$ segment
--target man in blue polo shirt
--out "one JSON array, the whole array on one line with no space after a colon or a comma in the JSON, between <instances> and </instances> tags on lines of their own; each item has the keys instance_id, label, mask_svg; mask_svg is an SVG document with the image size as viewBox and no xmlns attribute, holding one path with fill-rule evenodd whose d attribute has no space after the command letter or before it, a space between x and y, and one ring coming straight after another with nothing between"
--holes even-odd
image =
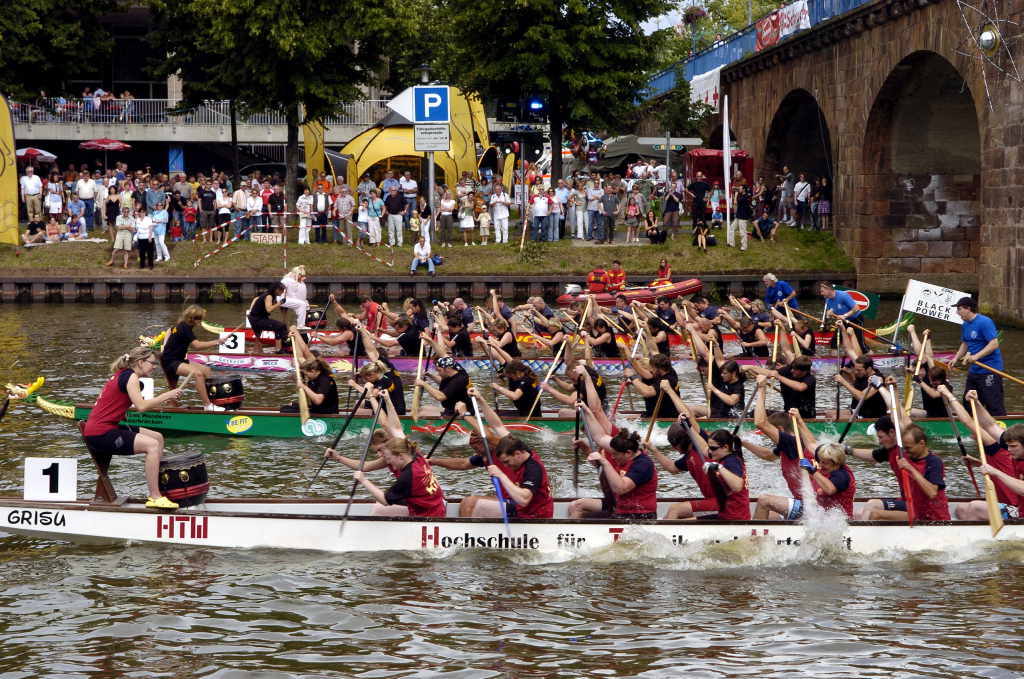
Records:
<instances>
[{"instance_id":1,"label":"man in blue polo shirt","mask_svg":"<svg viewBox=\"0 0 1024 679\"><path fill-rule=\"evenodd\" d=\"M826 309L832 317L838 320L850 321L859 324L861 320L861 311L852 297L845 291L837 291L830 282L822 281L819 285L820 292L825 301ZM862 353L869 353L863 337L863 329L854 326L854 331Z\"/></svg>"},{"instance_id":2,"label":"man in blue polo shirt","mask_svg":"<svg viewBox=\"0 0 1024 679\"><path fill-rule=\"evenodd\" d=\"M998 370L1003 369L1003 363L996 326L990 318L977 312L977 302L970 297L962 297L956 304L955 310L962 320L961 343L952 363L955 364L962 358L965 363L970 364L964 390L965 394L972 389L977 391L979 400L993 417L1006 415L1003 393L1003 381L1001 377L977 365L982 363Z\"/></svg>"},{"instance_id":3,"label":"man in blue polo shirt","mask_svg":"<svg viewBox=\"0 0 1024 679\"><path fill-rule=\"evenodd\" d=\"M795 309L799 307L796 297L797 293L788 282L779 280L773 273L766 273L762 280L766 287L765 296L765 302L769 309L773 307L779 307L785 303Z\"/></svg>"}]
</instances>

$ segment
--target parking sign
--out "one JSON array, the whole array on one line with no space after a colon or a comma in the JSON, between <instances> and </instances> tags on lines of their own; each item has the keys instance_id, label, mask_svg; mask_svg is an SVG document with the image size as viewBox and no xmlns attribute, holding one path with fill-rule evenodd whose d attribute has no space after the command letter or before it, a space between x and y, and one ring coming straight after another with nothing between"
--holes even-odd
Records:
<instances>
[{"instance_id":1,"label":"parking sign","mask_svg":"<svg viewBox=\"0 0 1024 679\"><path fill-rule=\"evenodd\" d=\"M413 123L450 123L449 98L449 86L415 86L413 100L414 100Z\"/></svg>"}]
</instances>

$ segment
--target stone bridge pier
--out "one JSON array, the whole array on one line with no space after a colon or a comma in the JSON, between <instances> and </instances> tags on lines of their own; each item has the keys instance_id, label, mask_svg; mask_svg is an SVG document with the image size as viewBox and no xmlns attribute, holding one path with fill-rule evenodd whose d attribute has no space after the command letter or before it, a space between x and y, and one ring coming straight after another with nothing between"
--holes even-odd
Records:
<instances>
[{"instance_id":1,"label":"stone bridge pier","mask_svg":"<svg viewBox=\"0 0 1024 679\"><path fill-rule=\"evenodd\" d=\"M900 292L911 277L980 293L982 308L1006 320L1024 321L1024 84L1008 76L1015 62L1024 76L1024 0L996 1L998 16L1016 22L996 25L999 42L984 58L975 37L993 27L969 11L966 22L954 0L880 0L818 25L813 30L728 66L722 73L722 89L729 97L733 132L739 146L754 154L758 174L773 185L780 167L831 180L833 187L833 230L856 263L859 285L866 290Z\"/></svg>"}]
</instances>

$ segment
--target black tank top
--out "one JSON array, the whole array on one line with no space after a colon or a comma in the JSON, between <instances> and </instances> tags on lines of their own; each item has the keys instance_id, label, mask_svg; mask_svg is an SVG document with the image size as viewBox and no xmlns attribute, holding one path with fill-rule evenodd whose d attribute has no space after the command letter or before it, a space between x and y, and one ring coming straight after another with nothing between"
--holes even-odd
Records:
<instances>
[{"instance_id":1,"label":"black tank top","mask_svg":"<svg viewBox=\"0 0 1024 679\"><path fill-rule=\"evenodd\" d=\"M274 294L268 291L260 294L256 299L251 308L249 316L254 319L266 319L270 317L270 313L266 306L266 296Z\"/></svg>"}]
</instances>

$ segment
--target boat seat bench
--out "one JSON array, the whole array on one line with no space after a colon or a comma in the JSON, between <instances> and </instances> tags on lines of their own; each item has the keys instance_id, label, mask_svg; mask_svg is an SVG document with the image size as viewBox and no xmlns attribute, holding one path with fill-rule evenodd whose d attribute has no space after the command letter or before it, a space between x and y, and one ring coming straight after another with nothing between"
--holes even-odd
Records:
<instances>
[{"instance_id":1,"label":"boat seat bench","mask_svg":"<svg viewBox=\"0 0 1024 679\"><path fill-rule=\"evenodd\" d=\"M94 502L99 502L111 504L122 504L125 499L119 499L108 474L113 454L109 452L97 450L94 446L90 445L84 434L85 420L79 420L77 424L87 449L95 465L97 473L96 489L94 495Z\"/></svg>"}]
</instances>

